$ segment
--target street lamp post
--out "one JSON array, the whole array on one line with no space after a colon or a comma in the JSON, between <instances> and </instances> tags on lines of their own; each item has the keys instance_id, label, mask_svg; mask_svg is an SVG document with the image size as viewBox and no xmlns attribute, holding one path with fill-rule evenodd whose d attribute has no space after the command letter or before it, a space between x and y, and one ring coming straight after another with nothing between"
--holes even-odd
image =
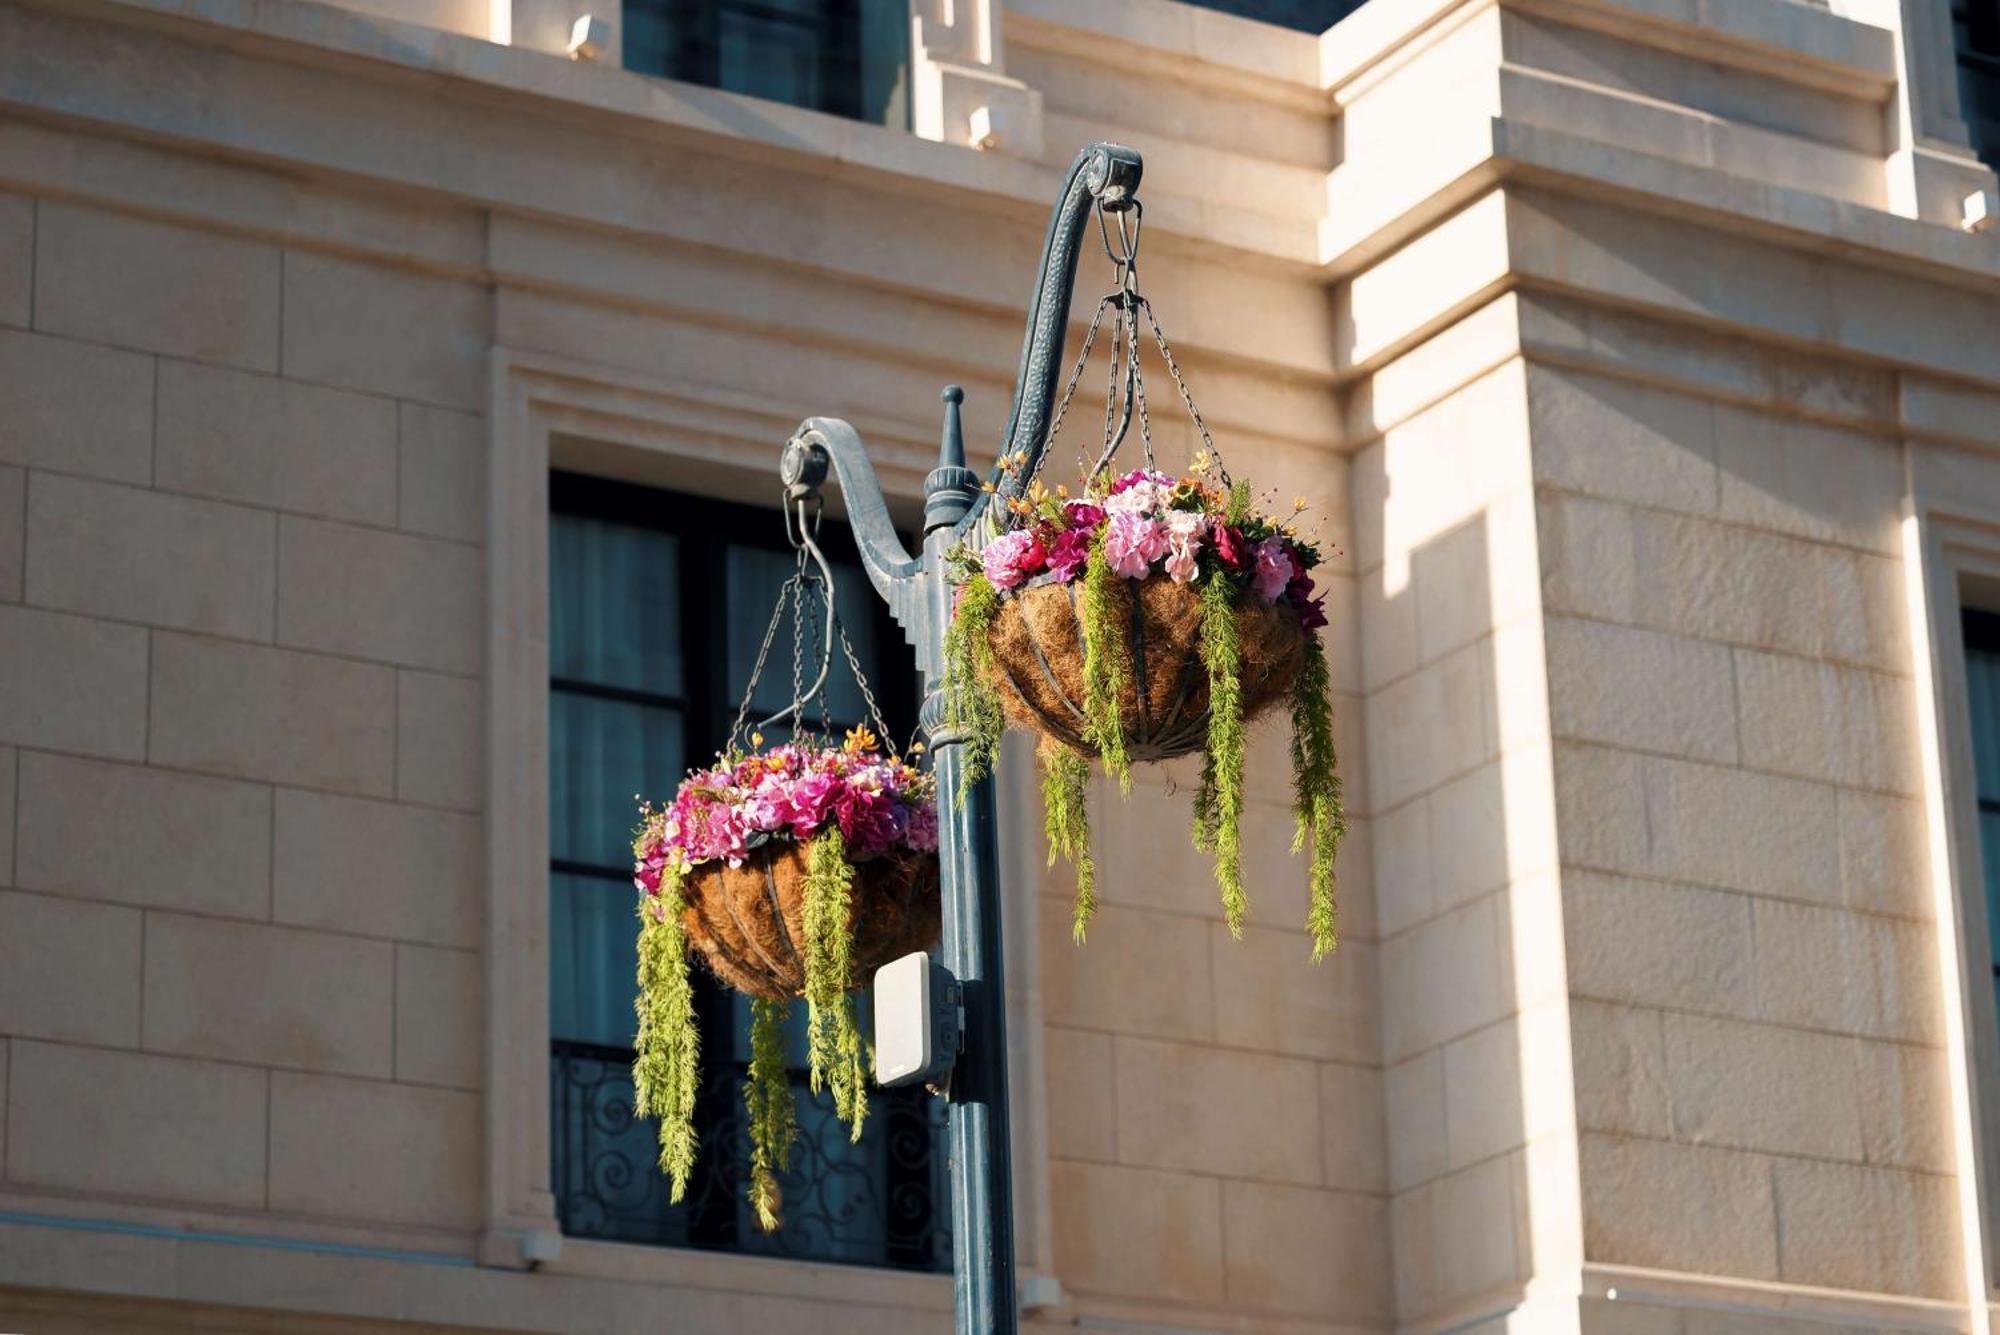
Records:
<instances>
[{"instance_id":1,"label":"street lamp post","mask_svg":"<svg viewBox=\"0 0 2000 1335\"><path fill-rule=\"evenodd\" d=\"M940 824L943 965L961 988L964 1044L950 1075L948 1118L957 1335L1015 1335L1016 1319L1003 961L994 797L989 779L962 796L964 739L944 724L941 688L951 593L944 555L981 521L987 506L1010 496L1040 459L1056 394L1079 249L1094 208L1114 213L1133 207L1143 166L1137 152L1103 142L1082 150L1070 168L1049 224L1033 293L1002 456L1025 452L1029 466L995 477L997 493L983 492L978 475L966 466L957 386L944 390L945 409L939 466L926 477L922 555L905 552L860 438L847 422L830 418L808 418L784 448L780 474L793 501L816 497L831 468L840 485L863 565L915 650L925 689L922 720L931 741Z\"/></svg>"}]
</instances>

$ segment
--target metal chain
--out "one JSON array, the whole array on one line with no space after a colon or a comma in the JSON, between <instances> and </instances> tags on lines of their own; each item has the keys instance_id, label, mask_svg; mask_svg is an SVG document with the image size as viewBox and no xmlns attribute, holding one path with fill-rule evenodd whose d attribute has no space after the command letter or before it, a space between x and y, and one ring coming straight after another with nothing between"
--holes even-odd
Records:
<instances>
[{"instance_id":1,"label":"metal chain","mask_svg":"<svg viewBox=\"0 0 2000 1335\"><path fill-rule=\"evenodd\" d=\"M1195 404L1161 326L1149 302L1141 296L1137 302L1144 310L1163 358L1186 409L1225 486L1231 481L1228 471L1198 409Z\"/></svg>"},{"instance_id":2,"label":"metal chain","mask_svg":"<svg viewBox=\"0 0 2000 1335\"><path fill-rule=\"evenodd\" d=\"M882 745L887 746L890 732L871 687L861 667L856 653L836 613L833 623L843 652L851 672L864 699L868 719Z\"/></svg>"},{"instance_id":3,"label":"metal chain","mask_svg":"<svg viewBox=\"0 0 2000 1335\"><path fill-rule=\"evenodd\" d=\"M1107 294L1099 302L1088 327L1079 354L1063 389L1045 435L1046 441L1052 445L1060 429L1082 374L1087 364L1100 328L1103 313L1115 300L1117 294ZM1050 452L1046 447L1038 457L1033 475L1038 475ZM1080 469L1084 460L1079 452L1078 463Z\"/></svg>"},{"instance_id":4,"label":"metal chain","mask_svg":"<svg viewBox=\"0 0 2000 1335\"><path fill-rule=\"evenodd\" d=\"M789 579L781 588L770 622L765 633L727 740L728 750L735 751L741 741L748 722L756 688L764 669L779 626L784 616L786 601L792 583ZM798 689L797 668L795 662L795 694Z\"/></svg>"}]
</instances>

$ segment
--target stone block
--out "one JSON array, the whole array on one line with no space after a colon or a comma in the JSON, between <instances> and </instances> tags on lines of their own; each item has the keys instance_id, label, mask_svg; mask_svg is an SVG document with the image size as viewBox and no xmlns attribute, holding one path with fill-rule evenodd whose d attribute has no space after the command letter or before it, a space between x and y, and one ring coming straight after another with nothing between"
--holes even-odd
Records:
<instances>
[{"instance_id":1,"label":"stone block","mask_svg":"<svg viewBox=\"0 0 2000 1335\"><path fill-rule=\"evenodd\" d=\"M370 1222L465 1228L478 1218L482 1206L481 1099L476 1093L275 1071L271 1075L270 1140L270 1209Z\"/></svg>"},{"instance_id":2,"label":"stone block","mask_svg":"<svg viewBox=\"0 0 2000 1335\"><path fill-rule=\"evenodd\" d=\"M49 332L197 360L267 371L278 369L281 255L275 245L81 207L44 201L38 211L35 286L35 327Z\"/></svg>"},{"instance_id":3,"label":"stone block","mask_svg":"<svg viewBox=\"0 0 2000 1335\"><path fill-rule=\"evenodd\" d=\"M1048 1023L1139 1035L1205 1040L1215 1037L1215 1007L1209 941L1211 923L1176 913L1160 913L1103 904L1092 921L1087 945L1078 946L1072 938L1070 904L1066 900L1045 896L1039 917L1043 1012Z\"/></svg>"},{"instance_id":4,"label":"stone block","mask_svg":"<svg viewBox=\"0 0 2000 1335\"><path fill-rule=\"evenodd\" d=\"M476 817L415 807L282 790L276 802L274 917L278 922L429 944L475 949L485 938L479 911L483 828Z\"/></svg>"},{"instance_id":5,"label":"stone block","mask_svg":"<svg viewBox=\"0 0 2000 1335\"><path fill-rule=\"evenodd\" d=\"M1714 415L1709 401L1671 391L1596 375L1531 365L1526 376L1536 482L1604 499L1697 513L1714 513L1718 502Z\"/></svg>"},{"instance_id":6,"label":"stone block","mask_svg":"<svg viewBox=\"0 0 2000 1335\"><path fill-rule=\"evenodd\" d=\"M483 737L485 721L479 681L403 669L397 672L396 796L401 800L466 810L480 810L484 800Z\"/></svg>"},{"instance_id":7,"label":"stone block","mask_svg":"<svg viewBox=\"0 0 2000 1335\"><path fill-rule=\"evenodd\" d=\"M1118 1158L1125 1164L1312 1185L1320 1184L1320 1130L1317 1115L1318 1071L1311 1063L1262 1054L1122 1037L1114 1039L1115 1097L1119 1111ZM1256 1099L1243 1098L1245 1090L1258 1090Z\"/></svg>"},{"instance_id":8,"label":"stone block","mask_svg":"<svg viewBox=\"0 0 2000 1335\"><path fill-rule=\"evenodd\" d=\"M147 917L144 1039L147 1050L283 1067L388 1077L393 1069L394 948L387 943L321 933L155 912Z\"/></svg>"},{"instance_id":9,"label":"stone block","mask_svg":"<svg viewBox=\"0 0 2000 1335\"><path fill-rule=\"evenodd\" d=\"M1044 1029L1044 1062L1048 1107L1049 1154L1055 1159L1086 1160L1109 1162L1116 1160L1116 1114L1113 1096L1112 1040L1109 1035L1048 1024Z\"/></svg>"},{"instance_id":10,"label":"stone block","mask_svg":"<svg viewBox=\"0 0 2000 1335\"><path fill-rule=\"evenodd\" d=\"M1501 1018L1511 1006L1503 995L1499 932L1493 895L1438 916L1398 936L1386 939L1381 946L1381 974L1383 1058L1391 1063Z\"/></svg>"},{"instance_id":11,"label":"stone block","mask_svg":"<svg viewBox=\"0 0 2000 1335\"><path fill-rule=\"evenodd\" d=\"M0 604L0 643L8 647L0 657L0 739L26 745L136 761L145 758L147 741L147 632L142 628Z\"/></svg>"},{"instance_id":12,"label":"stone block","mask_svg":"<svg viewBox=\"0 0 2000 1335\"><path fill-rule=\"evenodd\" d=\"M1118 796L1114 785L1099 781L1092 819L1099 876L1098 893L1101 903L1220 919L1224 912L1209 862L1190 850L1192 776L1174 788L1138 781L1129 796ZM1246 762L1246 803L1242 821L1244 880L1251 923L1282 927L1302 925L1306 917L1306 858L1290 853L1293 825L1288 788L1270 799L1257 795L1251 773L1261 762L1255 753ZM1282 784L1289 784L1288 761L1275 746L1262 756L1265 782L1273 782L1272 766ZM1054 882L1067 894L1074 882L1066 869L1057 869ZM1093 951L1101 933L1093 927L1090 938ZM1349 809L1360 807L1349 788ZM1344 776L1355 772L1351 764L1342 767Z\"/></svg>"},{"instance_id":13,"label":"stone block","mask_svg":"<svg viewBox=\"0 0 2000 1335\"><path fill-rule=\"evenodd\" d=\"M1328 1064L1321 1067L1320 1112L1323 1134L1323 1156L1328 1187L1353 1191L1382 1192L1388 1188L1386 1110L1383 1073L1374 1067Z\"/></svg>"},{"instance_id":14,"label":"stone block","mask_svg":"<svg viewBox=\"0 0 2000 1335\"><path fill-rule=\"evenodd\" d=\"M1421 795L1380 814L1370 821L1374 852L1373 871L1381 933L1392 936L1432 916L1435 912L1429 801Z\"/></svg>"},{"instance_id":15,"label":"stone block","mask_svg":"<svg viewBox=\"0 0 2000 1335\"><path fill-rule=\"evenodd\" d=\"M1931 925L1802 905L1759 900L1753 908L1758 1017L1774 1022L1841 1033L1935 1044L1941 1041L1935 933Z\"/></svg>"},{"instance_id":16,"label":"stone block","mask_svg":"<svg viewBox=\"0 0 2000 1335\"><path fill-rule=\"evenodd\" d=\"M398 406L400 526L406 530L443 538L477 542L483 538L487 491L485 466L486 433L484 420L478 416L406 402Z\"/></svg>"},{"instance_id":17,"label":"stone block","mask_svg":"<svg viewBox=\"0 0 2000 1335\"><path fill-rule=\"evenodd\" d=\"M1922 805L1914 800L1842 789L1837 794L1837 819L1843 902L1853 909L1928 919L1933 910L1928 882L1925 820Z\"/></svg>"},{"instance_id":18,"label":"stone block","mask_svg":"<svg viewBox=\"0 0 2000 1335\"><path fill-rule=\"evenodd\" d=\"M1517 1281L1523 1275L1525 1193L1523 1158L1516 1152L1447 1174L1427 1188L1436 1203L1437 1284L1440 1297L1450 1303Z\"/></svg>"},{"instance_id":19,"label":"stone block","mask_svg":"<svg viewBox=\"0 0 2000 1335\"><path fill-rule=\"evenodd\" d=\"M1221 1044L1354 1063L1374 1063L1377 1059L1377 965L1375 947L1365 940L1345 940L1336 953L1317 963L1312 962L1310 938L1302 933L1249 927L1240 941L1232 939L1224 923L1209 924L1214 984L1214 1036Z\"/></svg>"},{"instance_id":20,"label":"stone block","mask_svg":"<svg viewBox=\"0 0 2000 1335\"><path fill-rule=\"evenodd\" d=\"M1908 679L1799 658L1738 649L1736 656L1744 764L1834 783L1913 796L1920 792L1913 689Z\"/></svg>"},{"instance_id":21,"label":"stone block","mask_svg":"<svg viewBox=\"0 0 2000 1335\"><path fill-rule=\"evenodd\" d=\"M1578 870L1563 873L1564 927L1571 990L1577 995L1631 1004L1685 1008L1747 1017L1755 1014L1751 900L1742 895L1653 881L1640 881Z\"/></svg>"},{"instance_id":22,"label":"stone block","mask_svg":"<svg viewBox=\"0 0 2000 1335\"><path fill-rule=\"evenodd\" d=\"M1552 725L1556 736L1720 762L1734 762L1737 753L1736 716L1729 649L1696 640L1596 622L1550 617L1545 624Z\"/></svg>"},{"instance_id":23,"label":"stone block","mask_svg":"<svg viewBox=\"0 0 2000 1335\"><path fill-rule=\"evenodd\" d=\"M1486 686L1487 647L1483 642L1458 651L1368 695L1364 703L1368 792L1373 801L1390 807L1474 767L1495 755L1496 725Z\"/></svg>"},{"instance_id":24,"label":"stone block","mask_svg":"<svg viewBox=\"0 0 2000 1335\"><path fill-rule=\"evenodd\" d=\"M1506 884L1510 869L1506 790L1503 765L1492 762L1437 787L1425 799L1429 807L1430 852L1436 911L1448 911Z\"/></svg>"},{"instance_id":25,"label":"stone block","mask_svg":"<svg viewBox=\"0 0 2000 1335\"><path fill-rule=\"evenodd\" d=\"M1900 551L1899 522L1903 480L1901 456L1895 441L1830 426L1719 404L1714 412L1720 483L1719 512L1723 517L1762 528L1894 555Z\"/></svg>"},{"instance_id":26,"label":"stone block","mask_svg":"<svg viewBox=\"0 0 2000 1335\"><path fill-rule=\"evenodd\" d=\"M1665 1139L1670 1136L1672 1127L1662 1014L1658 1012L1579 999L1570 1004L1570 1024L1578 1126L1582 1130Z\"/></svg>"},{"instance_id":27,"label":"stone block","mask_svg":"<svg viewBox=\"0 0 2000 1335\"><path fill-rule=\"evenodd\" d=\"M1546 612L1628 624L1641 624L1640 612L1643 583L1639 575L1636 527L1645 517L1626 506L1542 487L1536 496L1542 593ZM1661 572L1648 570L1647 579L1659 579Z\"/></svg>"},{"instance_id":28,"label":"stone block","mask_svg":"<svg viewBox=\"0 0 2000 1335\"><path fill-rule=\"evenodd\" d=\"M1410 583L1400 597L1414 600L1418 662L1432 662L1487 635L1495 624L1492 591L1495 579L1485 511L1427 539L1409 553Z\"/></svg>"},{"instance_id":29,"label":"stone block","mask_svg":"<svg viewBox=\"0 0 2000 1335\"><path fill-rule=\"evenodd\" d=\"M18 885L26 889L208 914L261 919L269 916L271 794L262 786L37 752L24 752L20 758ZM105 857L106 831L116 831L117 857Z\"/></svg>"},{"instance_id":30,"label":"stone block","mask_svg":"<svg viewBox=\"0 0 2000 1335\"><path fill-rule=\"evenodd\" d=\"M479 1088L485 1042L485 973L481 957L474 953L398 944L395 948L395 1078L400 1081L472 1089Z\"/></svg>"},{"instance_id":31,"label":"stone block","mask_svg":"<svg viewBox=\"0 0 2000 1335\"><path fill-rule=\"evenodd\" d=\"M1946 1056L1941 1050L1904 1044L1854 1040L1853 1088L1859 1103L1858 1115L1867 1163L1916 1169L1949 1174L1956 1167L1952 1145L1953 1118Z\"/></svg>"},{"instance_id":32,"label":"stone block","mask_svg":"<svg viewBox=\"0 0 2000 1335\"><path fill-rule=\"evenodd\" d=\"M22 469L0 465L0 602L20 602L22 598L26 527L26 473Z\"/></svg>"},{"instance_id":33,"label":"stone block","mask_svg":"<svg viewBox=\"0 0 2000 1335\"><path fill-rule=\"evenodd\" d=\"M167 627L245 639L270 640L273 627L276 521L268 512L83 479L38 474L29 489L27 517L27 598L38 605Z\"/></svg>"},{"instance_id":34,"label":"stone block","mask_svg":"<svg viewBox=\"0 0 2000 1335\"><path fill-rule=\"evenodd\" d=\"M259 1209L265 1204L267 1072L242 1066L16 1040L9 1044L6 1177L16 1184L193 1205Z\"/></svg>"},{"instance_id":35,"label":"stone block","mask_svg":"<svg viewBox=\"0 0 2000 1335\"><path fill-rule=\"evenodd\" d=\"M456 673L478 673L483 659L484 567L479 550L462 545L284 515L279 522L277 623L281 644Z\"/></svg>"},{"instance_id":36,"label":"stone block","mask_svg":"<svg viewBox=\"0 0 2000 1335\"><path fill-rule=\"evenodd\" d=\"M1672 1013L1663 1018L1675 1140L1858 1162L1862 1156L1862 1133L1857 1102L1850 1092L1854 1076L1850 1040L1793 1029Z\"/></svg>"},{"instance_id":37,"label":"stone block","mask_svg":"<svg viewBox=\"0 0 2000 1335\"><path fill-rule=\"evenodd\" d=\"M1442 1049L1446 1116L1447 1168L1459 1170L1521 1146L1527 1139L1522 1083L1522 1031L1510 1019L1475 1031L1450 1042Z\"/></svg>"},{"instance_id":38,"label":"stone block","mask_svg":"<svg viewBox=\"0 0 2000 1335\"><path fill-rule=\"evenodd\" d=\"M1833 1288L1961 1301L1963 1292L1958 1213L1952 1179L1946 1176L1786 1158L1774 1162L1780 1277L1789 1282Z\"/></svg>"},{"instance_id":39,"label":"stone block","mask_svg":"<svg viewBox=\"0 0 2000 1335\"><path fill-rule=\"evenodd\" d=\"M1221 1185L1218 1179L1057 1160L1051 1166L1051 1193L1057 1268L1064 1289L1081 1294L1135 1298L1154 1302L1219 1303L1224 1297Z\"/></svg>"},{"instance_id":40,"label":"stone block","mask_svg":"<svg viewBox=\"0 0 2000 1335\"><path fill-rule=\"evenodd\" d=\"M1223 1184L1223 1258L1227 1299L1237 1310L1258 1309L1325 1317L1338 1316L1343 1323L1385 1323L1394 1315L1386 1202L1378 1197L1227 1180Z\"/></svg>"},{"instance_id":41,"label":"stone block","mask_svg":"<svg viewBox=\"0 0 2000 1335\"><path fill-rule=\"evenodd\" d=\"M1778 1279L1777 1219L1770 1158L1737 1151L1586 1133L1580 1139L1585 1255L1592 1261L1767 1280Z\"/></svg>"},{"instance_id":42,"label":"stone block","mask_svg":"<svg viewBox=\"0 0 2000 1335\"><path fill-rule=\"evenodd\" d=\"M318 655L156 632L153 649L150 713L151 760L160 764L232 776L387 796L394 781L394 672L389 668Z\"/></svg>"},{"instance_id":43,"label":"stone block","mask_svg":"<svg viewBox=\"0 0 2000 1335\"><path fill-rule=\"evenodd\" d=\"M1569 864L1801 899L1837 902L1841 894L1835 791L1821 784L1772 775L1589 747L1558 745L1555 751L1556 794L1562 855Z\"/></svg>"},{"instance_id":44,"label":"stone block","mask_svg":"<svg viewBox=\"0 0 2000 1335\"><path fill-rule=\"evenodd\" d=\"M1364 690L1373 690L1408 674L1421 663L1418 629L1418 593L1407 577L1393 593L1387 589L1388 567L1378 562L1373 568L1357 577L1360 672Z\"/></svg>"},{"instance_id":45,"label":"stone block","mask_svg":"<svg viewBox=\"0 0 2000 1335\"><path fill-rule=\"evenodd\" d=\"M24 1037L132 1048L139 1042L140 913L130 909L0 891L0 1031Z\"/></svg>"},{"instance_id":46,"label":"stone block","mask_svg":"<svg viewBox=\"0 0 2000 1335\"><path fill-rule=\"evenodd\" d=\"M0 875L4 875L8 884L16 884L15 839L17 824L17 781L19 754L14 748L0 746Z\"/></svg>"},{"instance_id":47,"label":"stone block","mask_svg":"<svg viewBox=\"0 0 2000 1335\"><path fill-rule=\"evenodd\" d=\"M33 258L36 200L27 195L0 194L0 324L24 327L29 324L32 305Z\"/></svg>"},{"instance_id":48,"label":"stone block","mask_svg":"<svg viewBox=\"0 0 2000 1335\"><path fill-rule=\"evenodd\" d=\"M314 254L291 252L284 262L284 375L362 391L474 411L482 408L493 319L490 293L470 283Z\"/></svg>"},{"instance_id":49,"label":"stone block","mask_svg":"<svg viewBox=\"0 0 2000 1335\"><path fill-rule=\"evenodd\" d=\"M224 368L169 360L159 366L155 482L160 488L300 513L385 526L395 523L397 504L396 406L389 400Z\"/></svg>"},{"instance_id":50,"label":"stone block","mask_svg":"<svg viewBox=\"0 0 2000 1335\"><path fill-rule=\"evenodd\" d=\"M1389 1189L1400 1192L1441 1175L1448 1166L1447 1106L1445 1097L1443 1048L1435 1046L1386 1069L1383 1076L1387 1122L1387 1164Z\"/></svg>"},{"instance_id":51,"label":"stone block","mask_svg":"<svg viewBox=\"0 0 2000 1335\"><path fill-rule=\"evenodd\" d=\"M70 340L0 329L0 461L141 484L149 482L152 457L154 359L145 355Z\"/></svg>"}]
</instances>

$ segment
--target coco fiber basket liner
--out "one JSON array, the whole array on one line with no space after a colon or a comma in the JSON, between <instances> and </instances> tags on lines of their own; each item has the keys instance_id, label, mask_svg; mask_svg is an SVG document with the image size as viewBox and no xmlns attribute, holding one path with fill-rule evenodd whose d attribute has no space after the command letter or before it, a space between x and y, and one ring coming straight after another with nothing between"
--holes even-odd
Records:
<instances>
[{"instance_id":1,"label":"coco fiber basket liner","mask_svg":"<svg viewBox=\"0 0 2000 1335\"><path fill-rule=\"evenodd\" d=\"M752 852L740 868L712 862L688 872L684 884L683 926L689 941L724 984L749 995L772 1001L805 995L804 885L808 853L801 844L774 841ZM851 903L852 973L848 986L861 986L878 966L907 954L933 947L940 937L939 870L936 854L900 850L855 861Z\"/></svg>"},{"instance_id":2,"label":"coco fiber basket liner","mask_svg":"<svg viewBox=\"0 0 2000 1335\"><path fill-rule=\"evenodd\" d=\"M1164 760L1202 750L1207 741L1210 680L1200 650L1202 610L1198 589L1158 573L1142 580L1115 580L1112 591L1130 672L1119 704L1128 757L1134 762ZM995 668L988 681L996 688L1008 721L1031 732L1053 737L1080 754L1095 757L1098 748L1084 739L1084 651L1078 584L1035 583L1007 595L989 633ZM1243 657L1241 678L1246 722L1287 697L1304 661L1306 632L1292 609L1243 597L1235 610Z\"/></svg>"}]
</instances>

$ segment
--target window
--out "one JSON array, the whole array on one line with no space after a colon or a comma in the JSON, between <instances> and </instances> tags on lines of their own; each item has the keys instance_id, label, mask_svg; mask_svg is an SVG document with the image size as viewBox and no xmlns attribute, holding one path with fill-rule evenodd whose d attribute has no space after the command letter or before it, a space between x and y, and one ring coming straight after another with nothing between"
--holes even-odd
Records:
<instances>
[{"instance_id":1,"label":"window","mask_svg":"<svg viewBox=\"0 0 2000 1335\"><path fill-rule=\"evenodd\" d=\"M802 1005L792 1038L800 1129L793 1170L783 1181L785 1228L768 1237L757 1228L743 1196L749 1156L740 1095L748 1056L748 1003L696 970L705 1077L698 1120L704 1151L684 1203L669 1206L651 1123L634 1121L631 1074L636 918L629 849L636 794L668 798L685 770L721 748L764 634L779 585L794 568L778 513L559 473L550 478L550 895L552 1183L563 1232L580 1236L922 1270L950 1268L941 1105L920 1090L872 1090L870 1117L860 1144L850 1144L826 1097L806 1091ZM906 736L915 719L914 676L903 639L865 579L844 526L828 521L821 533L838 581L841 616L891 726ZM789 626L782 626L755 707L773 713L790 699ZM864 701L844 670L831 677L829 711L837 728L861 721Z\"/></svg>"},{"instance_id":2,"label":"window","mask_svg":"<svg viewBox=\"0 0 2000 1335\"><path fill-rule=\"evenodd\" d=\"M1319 34L1361 7L1367 0L1188 0L1199 7L1219 11L1279 26Z\"/></svg>"},{"instance_id":3,"label":"window","mask_svg":"<svg viewBox=\"0 0 2000 1335\"><path fill-rule=\"evenodd\" d=\"M630 69L880 124L908 126L908 0L624 0L624 64Z\"/></svg>"},{"instance_id":4,"label":"window","mask_svg":"<svg viewBox=\"0 0 2000 1335\"><path fill-rule=\"evenodd\" d=\"M2000 171L2000 0L1954 0L1952 5L1962 115L1968 126L1973 146L1987 164Z\"/></svg>"},{"instance_id":5,"label":"window","mask_svg":"<svg viewBox=\"0 0 2000 1335\"><path fill-rule=\"evenodd\" d=\"M1967 683L1973 738L1980 841L1985 878L1984 895L1994 973L1996 1004L2000 1004L2000 615L1968 609L1963 614Z\"/></svg>"}]
</instances>

